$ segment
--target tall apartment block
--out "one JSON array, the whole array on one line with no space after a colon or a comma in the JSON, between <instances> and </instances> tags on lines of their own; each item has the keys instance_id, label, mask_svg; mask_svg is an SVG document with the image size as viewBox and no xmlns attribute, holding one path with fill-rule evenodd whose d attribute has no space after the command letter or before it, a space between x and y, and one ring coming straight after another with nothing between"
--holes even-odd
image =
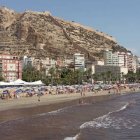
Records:
<instances>
[{"instance_id":1,"label":"tall apartment block","mask_svg":"<svg viewBox=\"0 0 140 140\"><path fill-rule=\"evenodd\" d=\"M5 80L6 81L13 81L19 79L23 78L22 77L22 63L17 56L15 56L8 54L0 54L0 72L2 76Z\"/></svg>"},{"instance_id":2,"label":"tall apartment block","mask_svg":"<svg viewBox=\"0 0 140 140\"><path fill-rule=\"evenodd\" d=\"M137 65L136 61L137 61L136 55L135 57L133 54L126 52L114 52L113 54L112 50L108 50L104 51L104 59L105 65L110 66L108 65L113 66L117 66L121 67L128 68L129 71L133 71L135 74Z\"/></svg>"},{"instance_id":3,"label":"tall apartment block","mask_svg":"<svg viewBox=\"0 0 140 140\"><path fill-rule=\"evenodd\" d=\"M84 70L85 68L85 59L84 54L76 53L74 55L74 65L75 69L79 69Z\"/></svg>"}]
</instances>

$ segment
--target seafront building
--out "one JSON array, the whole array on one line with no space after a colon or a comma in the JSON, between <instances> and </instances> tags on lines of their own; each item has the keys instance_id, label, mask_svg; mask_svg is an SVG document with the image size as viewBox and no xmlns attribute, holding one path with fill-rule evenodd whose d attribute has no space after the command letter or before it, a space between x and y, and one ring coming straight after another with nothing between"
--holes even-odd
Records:
<instances>
[{"instance_id":1,"label":"seafront building","mask_svg":"<svg viewBox=\"0 0 140 140\"><path fill-rule=\"evenodd\" d=\"M86 63L86 67L87 71L89 69L91 69L93 75L94 74L98 74L110 72L114 75L118 74L116 75L120 74L119 75L121 74L126 75L128 72L128 68L117 66L102 65L95 65L95 64L91 62L92 63Z\"/></svg>"},{"instance_id":2,"label":"seafront building","mask_svg":"<svg viewBox=\"0 0 140 140\"><path fill-rule=\"evenodd\" d=\"M104 53L104 63L105 65L114 66L118 66L119 62L118 54L117 53L113 53L112 50L105 50Z\"/></svg>"},{"instance_id":3,"label":"seafront building","mask_svg":"<svg viewBox=\"0 0 140 140\"><path fill-rule=\"evenodd\" d=\"M105 73L110 72L113 74L111 75L116 75L114 76L119 75L121 76L121 74L126 75L128 73L128 69L123 67L115 66L109 66L103 65L105 66L96 65L92 68L94 68L94 72L97 74Z\"/></svg>"},{"instance_id":4,"label":"seafront building","mask_svg":"<svg viewBox=\"0 0 140 140\"><path fill-rule=\"evenodd\" d=\"M85 59L84 54L76 53L74 55L74 67L76 71L78 69L85 70Z\"/></svg>"},{"instance_id":5,"label":"seafront building","mask_svg":"<svg viewBox=\"0 0 140 140\"><path fill-rule=\"evenodd\" d=\"M123 52L117 52L118 58L118 65L121 67L127 67L127 53Z\"/></svg>"},{"instance_id":6,"label":"seafront building","mask_svg":"<svg viewBox=\"0 0 140 140\"><path fill-rule=\"evenodd\" d=\"M18 57L18 56L11 55L7 53L6 54L2 53L4 54L0 54L0 72L2 76L5 80L6 81L15 81L15 80L23 78L22 77L22 62Z\"/></svg>"},{"instance_id":7,"label":"seafront building","mask_svg":"<svg viewBox=\"0 0 140 140\"><path fill-rule=\"evenodd\" d=\"M32 57L24 56L23 59L23 63L22 61L23 67L23 68L29 66L33 66L33 58Z\"/></svg>"},{"instance_id":8,"label":"seafront building","mask_svg":"<svg viewBox=\"0 0 140 140\"><path fill-rule=\"evenodd\" d=\"M140 68L140 57L137 57L136 64L137 64L137 68Z\"/></svg>"},{"instance_id":9,"label":"seafront building","mask_svg":"<svg viewBox=\"0 0 140 140\"><path fill-rule=\"evenodd\" d=\"M32 66L36 69L40 71L45 69L46 71L46 75L50 74L49 73L49 69L53 67L55 68L56 67L60 69L65 67L75 69L75 70L79 69L83 70L91 68L92 70L92 74L99 74L109 71L113 74L118 74L122 73L124 75L128 73L128 71L131 71L136 72L136 69L140 68L140 59L130 53L120 52L118 52L112 53L112 50L106 50L104 53L104 58L103 60L91 61L93 62L85 60L85 58L84 54L79 53L75 53L73 56L73 59L71 58L64 59L58 58L55 60L51 58L47 57L43 59L26 56L24 56L22 61L16 56L8 54L9 53L4 53L0 55L0 70L1 74L6 81L13 81L20 78L21 80L22 78L22 68L24 68L26 66Z\"/></svg>"},{"instance_id":10,"label":"seafront building","mask_svg":"<svg viewBox=\"0 0 140 140\"><path fill-rule=\"evenodd\" d=\"M114 52L113 54L112 50L105 50L104 53L104 61L106 66L117 66L121 67L128 68L128 71L132 71L132 72L136 73L137 65L137 57L132 54L133 53L125 52Z\"/></svg>"},{"instance_id":11,"label":"seafront building","mask_svg":"<svg viewBox=\"0 0 140 140\"><path fill-rule=\"evenodd\" d=\"M128 70L133 72L136 73L136 69L137 65L136 60L137 62L137 57L130 53L127 53L127 66Z\"/></svg>"}]
</instances>

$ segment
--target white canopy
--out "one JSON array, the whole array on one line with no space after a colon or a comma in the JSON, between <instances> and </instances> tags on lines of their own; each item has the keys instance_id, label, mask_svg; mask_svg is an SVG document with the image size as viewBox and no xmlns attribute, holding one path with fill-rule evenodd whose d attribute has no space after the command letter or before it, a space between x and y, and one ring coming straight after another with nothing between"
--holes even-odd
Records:
<instances>
[{"instance_id":1,"label":"white canopy","mask_svg":"<svg viewBox=\"0 0 140 140\"><path fill-rule=\"evenodd\" d=\"M10 85L24 85L28 83L29 82L26 82L20 79L15 80L17 81L10 82Z\"/></svg>"},{"instance_id":2,"label":"white canopy","mask_svg":"<svg viewBox=\"0 0 140 140\"><path fill-rule=\"evenodd\" d=\"M14 86L23 85L27 86L25 85L30 85L35 86L35 85L39 86L40 85L44 85L44 84L41 80L33 82L27 82L20 79L15 80L17 81L7 82L0 82L0 86L11 86L9 85Z\"/></svg>"},{"instance_id":3,"label":"white canopy","mask_svg":"<svg viewBox=\"0 0 140 140\"><path fill-rule=\"evenodd\" d=\"M28 82L25 84L30 85L44 85L44 84L40 79L39 81L32 82Z\"/></svg>"},{"instance_id":4,"label":"white canopy","mask_svg":"<svg viewBox=\"0 0 140 140\"><path fill-rule=\"evenodd\" d=\"M9 84L10 83L6 82L1 81L0 84L0 86L9 85Z\"/></svg>"}]
</instances>

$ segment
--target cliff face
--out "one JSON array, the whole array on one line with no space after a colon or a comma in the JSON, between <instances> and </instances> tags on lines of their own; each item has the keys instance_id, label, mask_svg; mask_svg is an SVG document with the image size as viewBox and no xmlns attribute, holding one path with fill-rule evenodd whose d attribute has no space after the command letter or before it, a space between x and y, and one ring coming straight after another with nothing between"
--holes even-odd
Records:
<instances>
[{"instance_id":1,"label":"cliff face","mask_svg":"<svg viewBox=\"0 0 140 140\"><path fill-rule=\"evenodd\" d=\"M102 51L106 49L111 49L119 51L120 50L127 51L126 49L118 45L114 38L104 33L95 30L88 27L86 27L74 22L68 22L58 18L54 17L48 12L37 12L27 11L23 13L17 13L14 11L4 7L0 7L0 51L6 50L10 51L10 53L22 55L27 55L41 57L47 57L45 56L54 57L71 57L75 52L79 52L84 53L87 58L91 59L95 59L102 58Z\"/></svg>"}]
</instances>

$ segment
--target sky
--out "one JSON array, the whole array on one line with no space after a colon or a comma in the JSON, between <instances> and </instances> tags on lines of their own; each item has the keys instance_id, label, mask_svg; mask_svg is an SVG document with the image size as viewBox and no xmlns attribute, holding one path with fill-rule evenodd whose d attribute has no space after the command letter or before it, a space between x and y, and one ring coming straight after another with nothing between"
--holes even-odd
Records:
<instances>
[{"instance_id":1,"label":"sky","mask_svg":"<svg viewBox=\"0 0 140 140\"><path fill-rule=\"evenodd\" d=\"M69 21L74 21L79 23L83 25L91 27L102 32L104 32L115 38L116 38L118 44L132 51L132 53L138 56L140 56L140 23L140 0L0 0L0 6L5 6L18 12L24 12L25 10L42 11L47 11L51 12L52 15L63 19Z\"/></svg>"}]
</instances>

